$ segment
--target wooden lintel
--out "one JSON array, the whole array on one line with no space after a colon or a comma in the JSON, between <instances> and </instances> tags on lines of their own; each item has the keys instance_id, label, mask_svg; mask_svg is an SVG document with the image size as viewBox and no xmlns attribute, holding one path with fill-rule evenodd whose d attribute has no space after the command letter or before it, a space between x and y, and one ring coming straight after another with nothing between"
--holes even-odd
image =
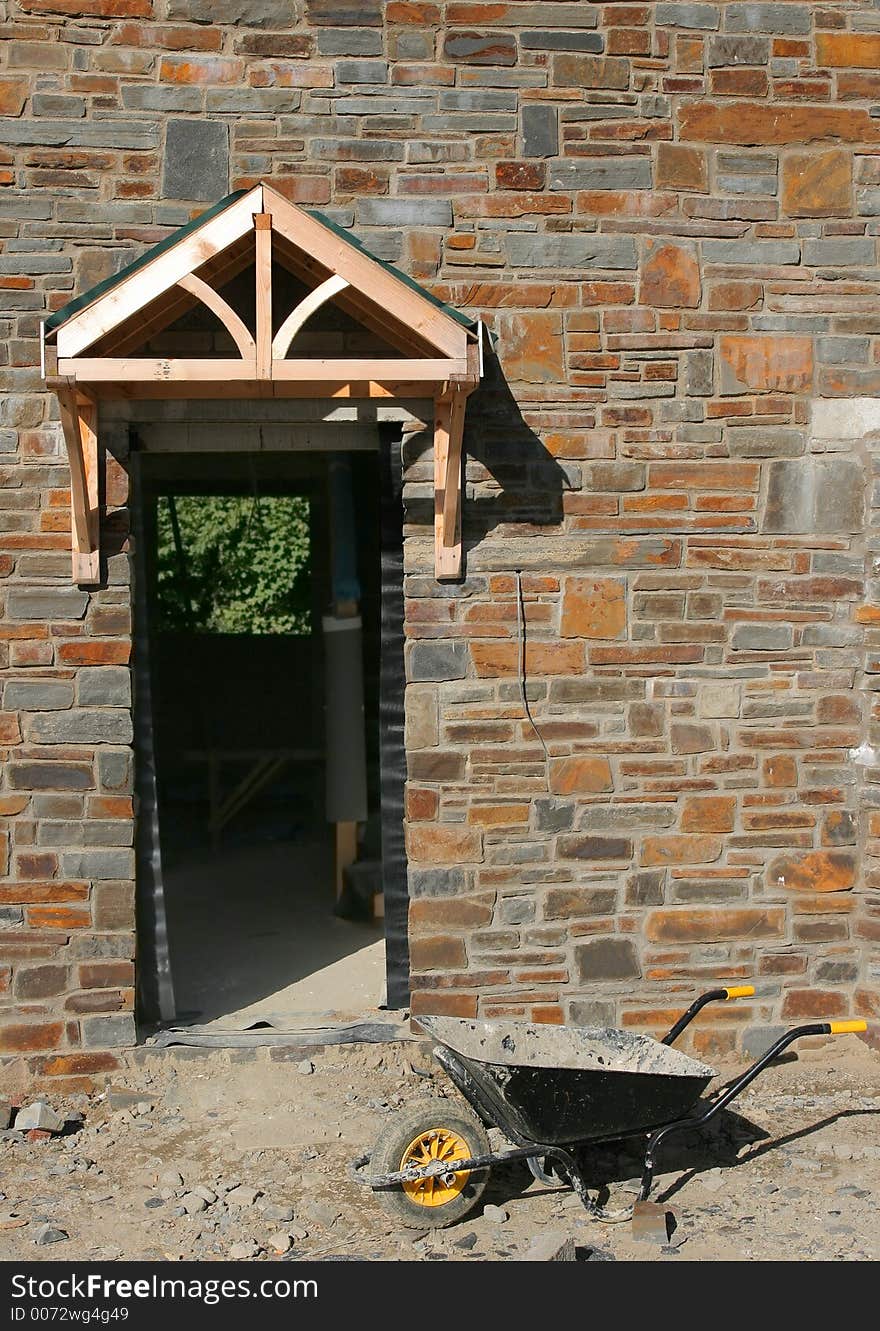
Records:
<instances>
[{"instance_id":1,"label":"wooden lintel","mask_svg":"<svg viewBox=\"0 0 880 1331\"><path fill-rule=\"evenodd\" d=\"M255 270L256 298L256 356L257 378L261 380L271 380L272 368L272 217L270 213L258 213L254 217L256 247Z\"/></svg>"},{"instance_id":2,"label":"wooden lintel","mask_svg":"<svg viewBox=\"0 0 880 1331\"><path fill-rule=\"evenodd\" d=\"M435 401L434 450L434 477L435 575L438 580L456 580L462 576L462 492L463 430L467 394L460 392Z\"/></svg>"},{"instance_id":3,"label":"wooden lintel","mask_svg":"<svg viewBox=\"0 0 880 1331\"><path fill-rule=\"evenodd\" d=\"M92 399L80 400L81 396L72 382L57 387L61 423L68 455L71 479L72 580L78 584L95 585L100 581L100 557L98 471L97 406Z\"/></svg>"}]
</instances>

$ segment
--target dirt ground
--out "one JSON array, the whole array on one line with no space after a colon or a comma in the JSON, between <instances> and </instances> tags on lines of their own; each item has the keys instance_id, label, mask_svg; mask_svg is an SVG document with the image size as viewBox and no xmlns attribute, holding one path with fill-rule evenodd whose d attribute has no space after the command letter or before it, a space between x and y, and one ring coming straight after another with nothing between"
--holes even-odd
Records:
<instances>
[{"instance_id":1,"label":"dirt ground","mask_svg":"<svg viewBox=\"0 0 880 1331\"><path fill-rule=\"evenodd\" d=\"M664 1153L653 1196L672 1207L678 1225L667 1242L635 1239L631 1225L592 1222L568 1188L542 1185L519 1163L499 1167L473 1212L448 1229L407 1230L350 1176L350 1161L369 1150L392 1117L414 1101L456 1095L424 1044L348 1045L311 1054L277 1049L206 1053L186 1048L134 1051L126 1074L115 1074L111 1090L52 1104L56 1111L83 1118L49 1140L29 1142L12 1130L0 1133L0 1257L7 1261L224 1260L523 1261L532 1241L551 1233L574 1240L578 1260L668 1261L876 1260L880 1255L880 1057L849 1035L778 1064L761 1076L711 1130ZM632 1204L638 1155L607 1147L590 1157L589 1176L611 1210ZM743 1069L745 1063L719 1069L723 1078Z\"/></svg>"}]
</instances>

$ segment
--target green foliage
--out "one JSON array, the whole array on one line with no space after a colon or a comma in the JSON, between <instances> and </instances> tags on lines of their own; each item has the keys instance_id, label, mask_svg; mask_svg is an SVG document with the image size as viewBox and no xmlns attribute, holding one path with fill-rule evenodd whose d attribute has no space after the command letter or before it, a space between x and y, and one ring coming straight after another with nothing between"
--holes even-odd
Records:
<instances>
[{"instance_id":1,"label":"green foliage","mask_svg":"<svg viewBox=\"0 0 880 1331\"><path fill-rule=\"evenodd\" d=\"M183 553L182 565L175 546L171 504L165 496L158 501L158 630L232 634L308 634L310 630L310 537L308 500L302 497L253 498L233 496L181 496L174 499Z\"/></svg>"}]
</instances>

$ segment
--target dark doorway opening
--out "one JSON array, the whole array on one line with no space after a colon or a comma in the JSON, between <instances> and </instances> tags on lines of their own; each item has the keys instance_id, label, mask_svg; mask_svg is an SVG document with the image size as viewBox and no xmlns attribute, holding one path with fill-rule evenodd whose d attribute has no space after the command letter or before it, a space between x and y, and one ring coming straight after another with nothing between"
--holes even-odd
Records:
<instances>
[{"instance_id":1,"label":"dark doorway opening","mask_svg":"<svg viewBox=\"0 0 880 1331\"><path fill-rule=\"evenodd\" d=\"M264 1023L280 1028L305 1012L352 1012L399 1003L407 991L405 934L400 938L401 903L394 899L406 885L402 835L403 749L395 724L379 724L399 688L402 724L402 585L388 584L388 538L398 543L394 578L400 577L400 494L388 488L389 444L375 451L139 453L136 468L140 520L141 662L148 661L147 718L139 718L138 734L148 725L155 782L155 817L142 819L139 853L142 1012L149 1020L157 1017L157 977L168 964L176 1019L241 1029ZM386 978L385 900L391 941ZM330 660L342 642L348 654L341 663Z\"/></svg>"}]
</instances>

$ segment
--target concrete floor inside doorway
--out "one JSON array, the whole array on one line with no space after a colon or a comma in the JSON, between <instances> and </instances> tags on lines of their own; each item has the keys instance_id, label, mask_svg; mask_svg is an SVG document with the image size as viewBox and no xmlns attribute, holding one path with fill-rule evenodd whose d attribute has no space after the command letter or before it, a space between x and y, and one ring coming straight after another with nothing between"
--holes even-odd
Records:
<instances>
[{"instance_id":1,"label":"concrete floor inside doorway","mask_svg":"<svg viewBox=\"0 0 880 1331\"><path fill-rule=\"evenodd\" d=\"M334 916L332 849L329 839L313 842L287 841L225 846L215 854L201 846L195 854L180 856L165 875L172 971L179 1022L191 1021L237 1032L264 1023L283 1031L307 1013L355 1014L379 1008L385 1001L385 952L382 921L354 921Z\"/></svg>"}]
</instances>

